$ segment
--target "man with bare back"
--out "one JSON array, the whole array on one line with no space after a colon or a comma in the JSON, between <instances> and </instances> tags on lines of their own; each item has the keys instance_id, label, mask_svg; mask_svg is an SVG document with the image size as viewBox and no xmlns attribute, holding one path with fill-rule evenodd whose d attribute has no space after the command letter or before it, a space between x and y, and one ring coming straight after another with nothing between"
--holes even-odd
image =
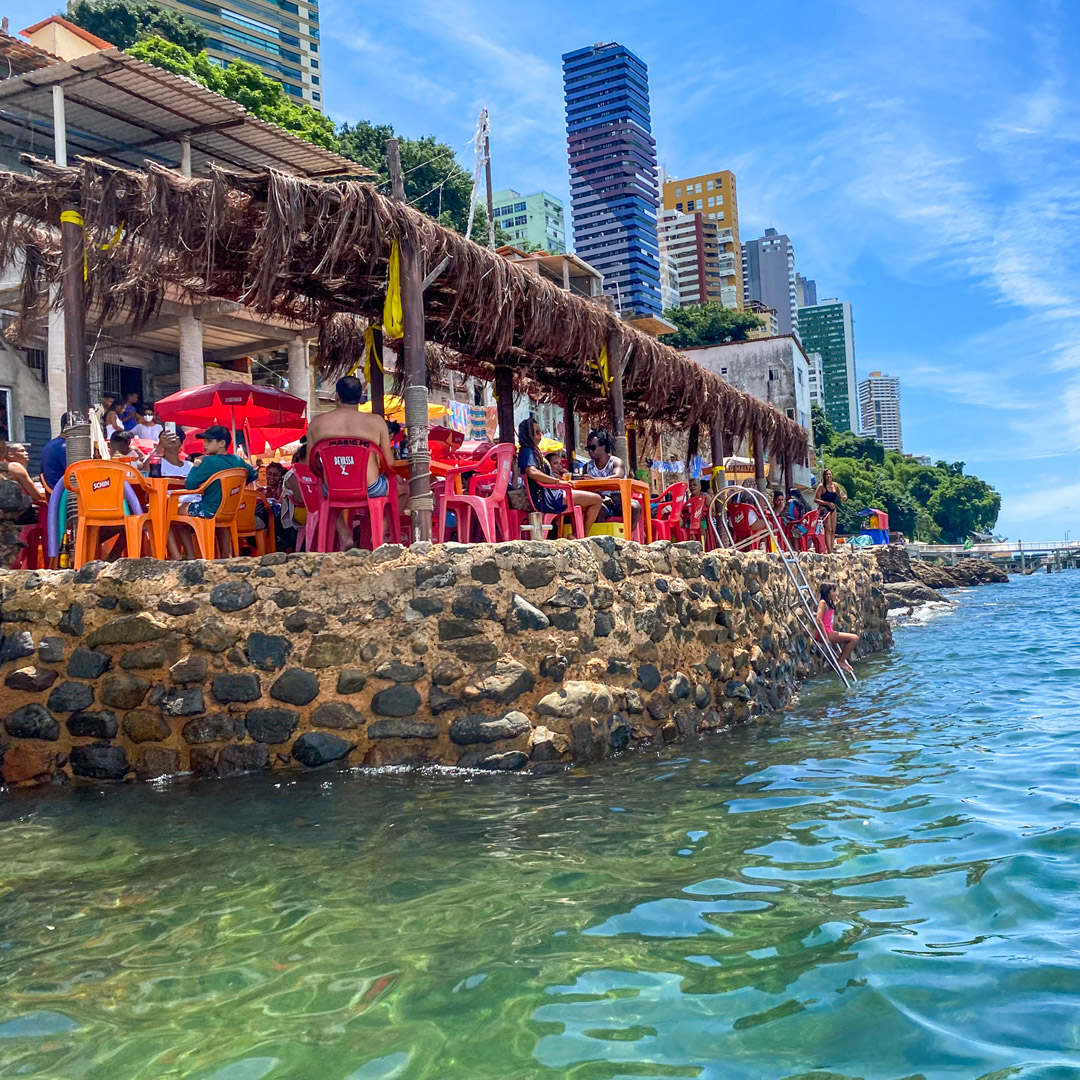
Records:
<instances>
[{"instance_id":1,"label":"man with bare back","mask_svg":"<svg viewBox=\"0 0 1080 1080\"><path fill-rule=\"evenodd\" d=\"M307 444L309 453L319 441L338 438L362 439L380 447L387 460L392 460L392 453L387 425L383 417L375 413L360 412L358 408L364 395L364 383L354 376L345 376L337 381L335 389L335 406L333 410L318 415L310 421L307 434ZM368 460L367 482L368 496L375 498L388 494L388 477L380 472L378 459L372 454ZM337 527L343 547L352 546L352 539L343 520L339 520Z\"/></svg>"}]
</instances>

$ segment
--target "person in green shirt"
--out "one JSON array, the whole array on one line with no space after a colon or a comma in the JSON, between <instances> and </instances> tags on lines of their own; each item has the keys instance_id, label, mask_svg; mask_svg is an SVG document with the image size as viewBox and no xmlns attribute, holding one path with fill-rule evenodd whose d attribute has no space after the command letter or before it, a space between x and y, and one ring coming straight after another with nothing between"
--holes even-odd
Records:
<instances>
[{"instance_id":1,"label":"person in green shirt","mask_svg":"<svg viewBox=\"0 0 1080 1080\"><path fill-rule=\"evenodd\" d=\"M230 469L245 469L249 483L257 478L257 470L235 454L229 453L231 438L229 430L222 425L212 425L198 437L203 441L204 452L201 460L185 477L185 487L189 490L197 489L217 474ZM221 483L211 483L202 494L193 498L183 497L180 508L180 513L189 517L208 519L216 515L222 503ZM174 542L178 540L187 558L193 558L194 554L189 531L184 528L178 537L170 536L170 551L174 550ZM227 536L224 543L226 558L233 553Z\"/></svg>"}]
</instances>

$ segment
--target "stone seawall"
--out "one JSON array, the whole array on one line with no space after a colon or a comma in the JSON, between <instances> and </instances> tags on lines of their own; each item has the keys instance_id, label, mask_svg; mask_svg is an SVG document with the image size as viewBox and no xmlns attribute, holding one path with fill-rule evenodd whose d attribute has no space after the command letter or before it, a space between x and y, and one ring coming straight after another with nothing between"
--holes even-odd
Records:
<instances>
[{"instance_id":1,"label":"stone seawall","mask_svg":"<svg viewBox=\"0 0 1080 1080\"><path fill-rule=\"evenodd\" d=\"M703 553L697 544L635 544L597 537L589 541L519 542L499 545L384 547L373 553L273 555L213 563L164 563L146 559L91 564L79 571L0 572L0 776L5 784L150 779L176 774L222 777L254 770L342 765L440 764L487 769L545 772L603 757L635 744L670 741L780 707L819 663L789 609L795 595L776 555ZM891 644L880 572L873 558L810 555L805 563L812 585L827 578L841 585L836 626L861 633L858 655Z\"/></svg>"}]
</instances>

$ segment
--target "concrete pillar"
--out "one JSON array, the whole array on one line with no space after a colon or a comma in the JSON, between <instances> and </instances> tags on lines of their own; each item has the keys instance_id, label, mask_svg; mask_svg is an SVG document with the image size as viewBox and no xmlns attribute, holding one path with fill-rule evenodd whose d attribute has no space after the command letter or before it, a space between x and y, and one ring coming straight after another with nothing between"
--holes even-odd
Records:
<instances>
[{"instance_id":1,"label":"concrete pillar","mask_svg":"<svg viewBox=\"0 0 1080 1080\"><path fill-rule=\"evenodd\" d=\"M55 285L50 287L50 304L48 316L47 355L47 372L51 429L53 435L61 434L61 419L67 408L67 388L64 313L62 308L53 308L52 303L58 294L59 286Z\"/></svg>"},{"instance_id":2,"label":"concrete pillar","mask_svg":"<svg viewBox=\"0 0 1080 1080\"><path fill-rule=\"evenodd\" d=\"M180 389L184 389L204 385L206 381L205 374L203 348L203 326L192 310L184 310L179 317L180 340L179 359Z\"/></svg>"},{"instance_id":3,"label":"concrete pillar","mask_svg":"<svg viewBox=\"0 0 1080 1080\"><path fill-rule=\"evenodd\" d=\"M308 406L308 415L311 416L312 381L308 353L308 345L304 338L298 336L288 343L288 370L289 392L305 401Z\"/></svg>"}]
</instances>

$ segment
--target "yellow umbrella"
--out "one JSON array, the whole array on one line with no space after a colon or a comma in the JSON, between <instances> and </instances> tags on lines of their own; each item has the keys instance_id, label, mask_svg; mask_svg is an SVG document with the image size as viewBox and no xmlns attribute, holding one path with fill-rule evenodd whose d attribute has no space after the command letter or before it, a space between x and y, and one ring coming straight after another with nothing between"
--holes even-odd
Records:
<instances>
[{"instance_id":1,"label":"yellow umbrella","mask_svg":"<svg viewBox=\"0 0 1080 1080\"><path fill-rule=\"evenodd\" d=\"M403 423L405 419L404 400L400 396L388 394L384 398L384 414L386 419ZM428 419L440 419L446 416L449 410L446 406L428 402ZM370 413L373 409L370 401L359 406L359 410Z\"/></svg>"},{"instance_id":2,"label":"yellow umbrella","mask_svg":"<svg viewBox=\"0 0 1080 1080\"><path fill-rule=\"evenodd\" d=\"M565 448L563 443L549 437L543 436L539 445L539 449L542 454L546 454L561 451Z\"/></svg>"}]
</instances>

